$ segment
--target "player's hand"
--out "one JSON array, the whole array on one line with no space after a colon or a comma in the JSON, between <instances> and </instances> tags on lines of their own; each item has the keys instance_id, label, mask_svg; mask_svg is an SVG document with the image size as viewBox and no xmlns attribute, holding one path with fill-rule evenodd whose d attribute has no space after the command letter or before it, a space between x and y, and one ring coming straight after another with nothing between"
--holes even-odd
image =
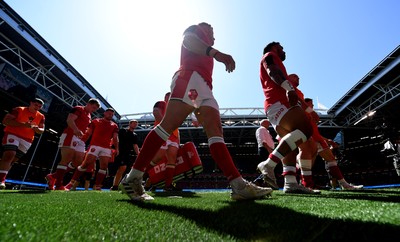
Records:
<instances>
[{"instance_id":1,"label":"player's hand","mask_svg":"<svg viewBox=\"0 0 400 242\"><path fill-rule=\"evenodd\" d=\"M30 124L30 128L33 129L38 128L38 125L34 124Z\"/></svg>"},{"instance_id":2,"label":"player's hand","mask_svg":"<svg viewBox=\"0 0 400 242\"><path fill-rule=\"evenodd\" d=\"M298 100L299 100L296 92L294 90L292 91L287 91L286 95L287 95L288 100L291 107L298 105Z\"/></svg>"},{"instance_id":3,"label":"player's hand","mask_svg":"<svg viewBox=\"0 0 400 242\"><path fill-rule=\"evenodd\" d=\"M27 122L21 124L24 124L21 126L28 128L33 128L34 126L34 124Z\"/></svg>"},{"instance_id":4,"label":"player's hand","mask_svg":"<svg viewBox=\"0 0 400 242\"><path fill-rule=\"evenodd\" d=\"M83 132L80 130L75 130L74 133L74 135L78 137L79 138L81 138L83 136Z\"/></svg>"},{"instance_id":5,"label":"player's hand","mask_svg":"<svg viewBox=\"0 0 400 242\"><path fill-rule=\"evenodd\" d=\"M339 145L332 140L330 139L325 140L327 141L327 142L331 147L331 149L334 149L339 148Z\"/></svg>"},{"instance_id":6,"label":"player's hand","mask_svg":"<svg viewBox=\"0 0 400 242\"><path fill-rule=\"evenodd\" d=\"M225 64L226 70L228 73L233 72L234 69L235 71L236 65L235 67L235 62L232 56L225 54L221 52L218 52L215 56L214 58L219 62L221 62Z\"/></svg>"}]
</instances>

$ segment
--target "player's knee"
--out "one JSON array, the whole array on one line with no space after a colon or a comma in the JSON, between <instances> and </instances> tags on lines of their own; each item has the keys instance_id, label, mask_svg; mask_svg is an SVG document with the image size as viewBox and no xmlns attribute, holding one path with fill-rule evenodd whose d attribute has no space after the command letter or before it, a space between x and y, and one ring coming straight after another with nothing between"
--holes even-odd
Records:
<instances>
[{"instance_id":1,"label":"player's knee","mask_svg":"<svg viewBox=\"0 0 400 242\"><path fill-rule=\"evenodd\" d=\"M289 133L282 138L282 141L286 142L292 151L296 149L298 146L298 144L305 142L308 138L307 137L301 130L297 129ZM299 142L300 140L300 143Z\"/></svg>"}]
</instances>

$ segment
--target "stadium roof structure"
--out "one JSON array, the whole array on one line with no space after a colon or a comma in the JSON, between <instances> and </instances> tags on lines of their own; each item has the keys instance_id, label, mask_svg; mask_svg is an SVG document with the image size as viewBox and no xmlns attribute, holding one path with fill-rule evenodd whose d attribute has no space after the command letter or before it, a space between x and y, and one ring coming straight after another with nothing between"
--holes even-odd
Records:
<instances>
[{"instance_id":1,"label":"stadium roof structure","mask_svg":"<svg viewBox=\"0 0 400 242\"><path fill-rule=\"evenodd\" d=\"M26 102L28 97L24 96L22 92L34 92L29 95L36 95L43 99L47 105L59 106L57 107L51 107L53 111L58 109L62 112L65 108L69 108L78 105L85 105L90 98L95 98L99 99L102 107L96 114L103 112L107 108L112 107L74 67L69 63L26 22L10 7L4 1L0 1L0 72L2 76L1 92L2 96L13 99L18 102L17 98ZM115 111L115 116L118 120L120 117L119 113ZM43 111L47 112L50 107L46 107Z\"/></svg>"},{"instance_id":2,"label":"stadium roof structure","mask_svg":"<svg viewBox=\"0 0 400 242\"><path fill-rule=\"evenodd\" d=\"M387 121L394 121L391 123L398 123L399 119L400 91L400 46L398 46L370 71L327 111L331 115L335 124L346 127L357 126L370 127L383 122L383 118Z\"/></svg>"}]
</instances>

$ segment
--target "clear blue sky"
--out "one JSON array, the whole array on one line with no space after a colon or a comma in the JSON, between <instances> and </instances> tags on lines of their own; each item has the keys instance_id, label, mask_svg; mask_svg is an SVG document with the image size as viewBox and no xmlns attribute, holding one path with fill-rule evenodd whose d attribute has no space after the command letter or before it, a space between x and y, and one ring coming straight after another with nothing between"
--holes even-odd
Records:
<instances>
[{"instance_id":1,"label":"clear blue sky","mask_svg":"<svg viewBox=\"0 0 400 242\"><path fill-rule=\"evenodd\" d=\"M259 79L259 63L264 46L271 41L279 41L284 47L287 57L285 64L289 73L297 73L300 77L300 88L305 94L329 108L384 58L400 44L399 18L400 0L337 0L333 1L311 0L297 1L277 0L204 0L171 1L162 0L144 1L120 0L5 0L8 4L72 65L120 114L150 112L155 102L162 99L165 92L169 91L171 77L179 67L180 49L183 30L190 25L202 22L207 22L213 25L216 39L214 47L233 56L236 62L237 68L233 73L226 73L222 63L215 63L214 72L214 94L222 108L247 108L262 107L264 98Z\"/></svg>"}]
</instances>

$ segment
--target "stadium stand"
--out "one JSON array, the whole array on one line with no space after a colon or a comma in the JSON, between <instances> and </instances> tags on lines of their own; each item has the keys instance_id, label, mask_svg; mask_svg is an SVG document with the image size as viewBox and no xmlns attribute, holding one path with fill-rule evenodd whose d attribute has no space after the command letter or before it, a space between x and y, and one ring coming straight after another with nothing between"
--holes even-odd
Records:
<instances>
[{"instance_id":1,"label":"stadium stand","mask_svg":"<svg viewBox=\"0 0 400 242\"><path fill-rule=\"evenodd\" d=\"M30 97L27 93L38 96L47 102L43 110L46 116L46 132L35 140L31 149L15 166L8 175L9 184L20 184L21 182L44 183L44 176L52 170L59 159L59 151L57 147L58 135L64 128L66 116L70 108L76 105L82 105L91 97L99 98L103 107L113 107L91 85L86 79L82 76L26 22L12 9L4 1L0 1L0 120L13 106L26 105ZM399 183L399 179L393 166L393 158L382 151L384 142L399 135L400 115L398 108L400 104L400 46L399 45L358 82L328 110L318 110L321 120L319 124L322 135L333 139L338 131L343 130L345 143L339 165L349 181L367 185L374 185ZM254 133L260 122L265 117L263 108L220 108L225 140L239 169L249 181L256 177L255 166L258 162L257 147ZM194 141L203 164L203 173L193 178L181 180L183 186L190 188L225 188L228 184L211 159L203 130L192 126L189 118L180 126L181 143ZM139 121L139 126L136 130L141 142L153 126L154 120L152 113L122 114L115 112L115 120L123 128L131 118ZM328 181L321 159L316 161L315 176L318 183L324 184ZM100 116L104 110L100 109L94 116ZM271 134L276 133L270 128ZM1 128L0 135L4 134Z\"/></svg>"}]
</instances>

